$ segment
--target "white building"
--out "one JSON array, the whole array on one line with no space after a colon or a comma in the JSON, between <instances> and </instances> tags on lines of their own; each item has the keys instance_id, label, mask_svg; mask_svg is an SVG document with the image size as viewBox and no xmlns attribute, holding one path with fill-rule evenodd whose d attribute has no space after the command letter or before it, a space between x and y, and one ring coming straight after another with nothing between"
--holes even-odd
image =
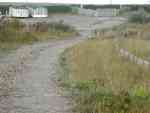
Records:
<instances>
[{"instance_id":1,"label":"white building","mask_svg":"<svg viewBox=\"0 0 150 113\"><path fill-rule=\"evenodd\" d=\"M15 17L26 18L31 16L32 17L48 17L48 9L44 7L32 7L18 6L10 6L9 9L9 16L11 17Z\"/></svg>"},{"instance_id":2,"label":"white building","mask_svg":"<svg viewBox=\"0 0 150 113\"><path fill-rule=\"evenodd\" d=\"M14 7L15 6L10 6L9 9L9 16L12 17L18 17L22 18L29 17L30 13L28 9L28 8L22 6L18 6Z\"/></svg>"},{"instance_id":3,"label":"white building","mask_svg":"<svg viewBox=\"0 0 150 113\"><path fill-rule=\"evenodd\" d=\"M31 17L48 17L48 9L44 7L33 7L29 9L31 9L31 13L30 11L31 14Z\"/></svg>"}]
</instances>

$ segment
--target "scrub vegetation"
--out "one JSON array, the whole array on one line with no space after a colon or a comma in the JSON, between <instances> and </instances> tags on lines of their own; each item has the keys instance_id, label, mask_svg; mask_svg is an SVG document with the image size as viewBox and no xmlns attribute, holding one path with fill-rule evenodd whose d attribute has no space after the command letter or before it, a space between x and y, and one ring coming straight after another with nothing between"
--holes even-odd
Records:
<instances>
[{"instance_id":1,"label":"scrub vegetation","mask_svg":"<svg viewBox=\"0 0 150 113\"><path fill-rule=\"evenodd\" d=\"M4 51L13 49L24 44L32 44L33 42L42 41L50 39L61 39L67 37L72 36L77 34L74 28L70 26L63 23L64 22L52 23L49 24L45 23L37 23L31 26L29 26L29 28L24 24L15 19L11 19L13 20L4 20L0 25L0 51Z\"/></svg>"},{"instance_id":2,"label":"scrub vegetation","mask_svg":"<svg viewBox=\"0 0 150 113\"><path fill-rule=\"evenodd\" d=\"M117 27L115 27L112 29L108 29L102 30L97 33L97 38L104 39L112 39L116 38L121 49L122 48L123 48L127 50L131 53L137 56L137 57L142 58L146 60L149 60L150 52L150 45L149 47L150 41L150 23L143 24L127 23L129 24L124 24ZM101 36L102 34L102 38Z\"/></svg>"},{"instance_id":3,"label":"scrub vegetation","mask_svg":"<svg viewBox=\"0 0 150 113\"><path fill-rule=\"evenodd\" d=\"M60 65L62 66L61 71L62 76L60 78L60 82L63 87L70 89L74 107L72 112L79 113L150 113L149 106L150 108L150 81L149 83L150 78L150 74L149 67L147 68L141 65L138 65L120 56L116 48L116 44L119 44L119 48L125 48L130 51L134 54L140 57L145 58L149 58L149 42L150 44L149 37L149 24L126 24L112 29L108 29L102 30L97 34L96 38L93 38L81 43L74 46L68 49L61 55L60 60Z\"/></svg>"},{"instance_id":4,"label":"scrub vegetation","mask_svg":"<svg viewBox=\"0 0 150 113\"><path fill-rule=\"evenodd\" d=\"M5 51L9 49L13 49L17 47L17 46L21 44L30 43L34 41L36 41L36 39L31 33L23 32L22 31L24 25L18 21L16 20L14 20L10 21L6 20L2 22L1 21L0 30L0 50Z\"/></svg>"},{"instance_id":5,"label":"scrub vegetation","mask_svg":"<svg viewBox=\"0 0 150 113\"><path fill-rule=\"evenodd\" d=\"M61 22L55 22L51 23L47 26L50 26L48 28L48 32L52 35L50 36L54 36L59 37L57 36L63 37L67 37L71 36L76 35L78 34L74 27L68 25L63 23L63 21L59 21Z\"/></svg>"},{"instance_id":6,"label":"scrub vegetation","mask_svg":"<svg viewBox=\"0 0 150 113\"><path fill-rule=\"evenodd\" d=\"M71 6L60 5L58 6L47 6L49 14L54 13L52 14L57 13L72 13L72 9Z\"/></svg>"},{"instance_id":7,"label":"scrub vegetation","mask_svg":"<svg viewBox=\"0 0 150 113\"><path fill-rule=\"evenodd\" d=\"M143 59L144 60L150 61L150 41L149 41L138 39L134 40L136 39L123 39L119 41L120 45L121 48L125 49L136 56Z\"/></svg>"},{"instance_id":8,"label":"scrub vegetation","mask_svg":"<svg viewBox=\"0 0 150 113\"><path fill-rule=\"evenodd\" d=\"M146 23L150 22L150 10L149 6L143 5L145 6L140 5L142 6L136 6L132 5L134 6L126 6L122 7L119 11L119 15L124 16L129 18L129 22L134 23L142 23L140 24L145 23Z\"/></svg>"}]
</instances>

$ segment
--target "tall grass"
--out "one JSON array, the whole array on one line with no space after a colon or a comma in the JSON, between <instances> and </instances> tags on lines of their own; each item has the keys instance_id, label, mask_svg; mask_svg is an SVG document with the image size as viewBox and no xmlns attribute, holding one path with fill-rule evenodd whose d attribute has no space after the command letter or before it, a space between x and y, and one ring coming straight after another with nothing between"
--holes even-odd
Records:
<instances>
[{"instance_id":1,"label":"tall grass","mask_svg":"<svg viewBox=\"0 0 150 113\"><path fill-rule=\"evenodd\" d=\"M97 36L98 39L110 39L115 38L117 39L121 49L122 48L123 48L127 50L131 53L137 56L138 57L142 58L146 60L150 60L149 55L150 57L150 32L149 34L150 30L150 25L149 23L145 24L135 24L131 23L133 24L129 24L123 25L125 24L116 27L112 29L103 30L99 31L98 35Z\"/></svg>"},{"instance_id":2,"label":"tall grass","mask_svg":"<svg viewBox=\"0 0 150 113\"><path fill-rule=\"evenodd\" d=\"M66 36L65 34L68 34L68 36L72 35L76 35L77 33L74 27L71 26L63 23L63 21L59 21L61 22L57 22L49 23L48 33L49 31L51 34L60 35L60 36L64 34Z\"/></svg>"},{"instance_id":3,"label":"tall grass","mask_svg":"<svg viewBox=\"0 0 150 113\"><path fill-rule=\"evenodd\" d=\"M124 48L125 49L136 56L145 60L146 60L150 61L150 41L148 40L144 40L138 39L134 40L136 39L120 39L122 40L118 40L120 41L118 42L120 46L120 48Z\"/></svg>"},{"instance_id":4,"label":"tall grass","mask_svg":"<svg viewBox=\"0 0 150 113\"><path fill-rule=\"evenodd\" d=\"M63 68L63 75L61 79L62 80L62 84L72 90L73 97L75 104L73 111L76 113L150 113L149 106L150 108L150 87L149 89L150 81L149 83L150 78L149 74L150 70L143 67L135 64L125 59L121 58L115 50L114 43L115 43L113 39L110 40L106 39L101 40L99 39L94 39L92 40L86 41L73 47L66 50L61 57L60 63Z\"/></svg>"},{"instance_id":5,"label":"tall grass","mask_svg":"<svg viewBox=\"0 0 150 113\"><path fill-rule=\"evenodd\" d=\"M17 20L6 20L0 24L0 50L5 51L8 49L13 49L22 44L31 43L35 41L37 41L37 40L31 33L27 32L23 32L24 25Z\"/></svg>"},{"instance_id":6,"label":"tall grass","mask_svg":"<svg viewBox=\"0 0 150 113\"><path fill-rule=\"evenodd\" d=\"M32 26L29 27L27 31L26 28L27 26L24 24L15 19L11 19L13 20L6 20L0 24L0 51L4 51L13 49L19 47L17 46L21 46L23 44L30 44L34 42L47 40L50 39L61 39L67 37L73 37L71 36L76 35L76 32L74 28L61 22L55 23L49 23L51 24L43 23L37 23Z\"/></svg>"}]
</instances>

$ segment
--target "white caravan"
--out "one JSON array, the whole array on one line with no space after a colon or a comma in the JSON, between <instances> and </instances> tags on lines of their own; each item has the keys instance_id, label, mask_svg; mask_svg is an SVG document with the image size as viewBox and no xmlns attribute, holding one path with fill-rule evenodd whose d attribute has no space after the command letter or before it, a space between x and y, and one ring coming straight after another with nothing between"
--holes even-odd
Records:
<instances>
[{"instance_id":1,"label":"white caravan","mask_svg":"<svg viewBox=\"0 0 150 113\"><path fill-rule=\"evenodd\" d=\"M28 8L24 7L19 7L21 6L15 7L11 7L13 6L9 7L9 16L12 17L18 17L22 18L29 17L29 13L30 15Z\"/></svg>"},{"instance_id":2,"label":"white caravan","mask_svg":"<svg viewBox=\"0 0 150 113\"><path fill-rule=\"evenodd\" d=\"M48 17L48 9L44 7L32 7L31 9L30 7L31 13L31 17Z\"/></svg>"}]
</instances>

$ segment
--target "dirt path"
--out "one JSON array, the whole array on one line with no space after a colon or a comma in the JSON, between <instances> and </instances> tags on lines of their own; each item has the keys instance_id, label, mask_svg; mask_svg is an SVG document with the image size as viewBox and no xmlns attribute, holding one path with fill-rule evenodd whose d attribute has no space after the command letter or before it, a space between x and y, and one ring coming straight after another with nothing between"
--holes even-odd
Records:
<instances>
[{"instance_id":1,"label":"dirt path","mask_svg":"<svg viewBox=\"0 0 150 113\"><path fill-rule=\"evenodd\" d=\"M56 75L56 66L58 58L61 52L63 52L65 48L69 47L85 39L86 36L90 34L90 29L93 28L94 24L98 20L94 19L91 19L81 25L76 21L71 23L72 24L78 23L79 28L82 32L81 31L81 36L67 40L56 41L43 43L36 44L32 46L29 47L31 56L29 60L24 65L22 70L17 72L16 75L15 88L11 93L9 96L6 96L2 98L0 98L0 113L67 113L69 109L69 103L66 98L60 95L59 93L59 89L53 79ZM109 21L109 27L116 25L118 22L114 24L115 23L110 24L110 19ZM84 20L85 19L81 20L78 17L78 21L86 21ZM101 28L105 27L107 26L102 24ZM68 17L64 17L64 21L66 18L66 21ZM92 27L87 27L87 26L91 26ZM70 17L68 18L72 18L74 17Z\"/></svg>"}]
</instances>

